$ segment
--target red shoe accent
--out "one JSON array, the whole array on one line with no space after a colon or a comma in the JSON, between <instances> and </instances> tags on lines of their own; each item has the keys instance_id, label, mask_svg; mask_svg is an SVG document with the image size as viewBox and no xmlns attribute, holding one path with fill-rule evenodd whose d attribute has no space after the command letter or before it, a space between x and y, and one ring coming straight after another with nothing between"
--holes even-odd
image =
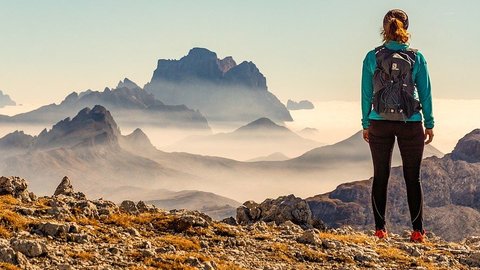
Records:
<instances>
[{"instance_id":1,"label":"red shoe accent","mask_svg":"<svg viewBox=\"0 0 480 270\"><path fill-rule=\"evenodd\" d=\"M411 235L410 240L410 241L415 242L424 242L424 237L425 239L426 232L425 230L421 231L417 230L414 230Z\"/></svg>"},{"instance_id":2,"label":"red shoe accent","mask_svg":"<svg viewBox=\"0 0 480 270\"><path fill-rule=\"evenodd\" d=\"M375 236L381 239L389 237L388 236L386 229L377 229L375 232Z\"/></svg>"}]
</instances>

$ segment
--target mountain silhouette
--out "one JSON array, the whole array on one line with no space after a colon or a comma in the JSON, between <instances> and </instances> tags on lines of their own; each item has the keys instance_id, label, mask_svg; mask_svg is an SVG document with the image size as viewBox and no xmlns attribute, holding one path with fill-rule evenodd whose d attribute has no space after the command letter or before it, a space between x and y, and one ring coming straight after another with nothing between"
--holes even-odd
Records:
<instances>
[{"instance_id":1,"label":"mountain silhouette","mask_svg":"<svg viewBox=\"0 0 480 270\"><path fill-rule=\"evenodd\" d=\"M277 122L292 121L291 115L286 108L275 95L268 91L266 79L253 62L244 61L237 65L231 56L220 60L216 53L204 48L192 48L187 55L178 60L170 60L160 59L154 72L151 81L143 87L161 100L169 104L184 104L194 109L198 109L206 116L209 121L237 121L241 122L250 121L263 117L267 117Z\"/></svg>"},{"instance_id":2,"label":"mountain silhouette","mask_svg":"<svg viewBox=\"0 0 480 270\"><path fill-rule=\"evenodd\" d=\"M52 104L44 106L32 111L15 115L10 117L6 116L0 117L0 122L27 123L31 123L51 125L64 118L69 115L73 115L83 108L98 105L106 106L115 118L117 122L124 126L134 126L138 127L147 126L153 126L165 128L195 129L209 131L210 128L206 119L200 112L192 110L184 105L167 105L139 87L133 82L126 78L119 82L117 88L113 89L105 88L103 92L89 90L79 93L74 92L70 94L59 104Z\"/></svg>"}]
</instances>

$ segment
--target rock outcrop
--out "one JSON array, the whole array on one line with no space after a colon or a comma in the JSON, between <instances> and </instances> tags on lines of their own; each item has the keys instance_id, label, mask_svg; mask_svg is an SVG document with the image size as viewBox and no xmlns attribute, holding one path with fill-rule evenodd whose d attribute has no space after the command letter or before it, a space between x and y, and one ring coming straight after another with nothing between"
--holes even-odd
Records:
<instances>
[{"instance_id":1,"label":"rock outcrop","mask_svg":"<svg viewBox=\"0 0 480 270\"><path fill-rule=\"evenodd\" d=\"M15 189L7 189L0 197L0 268L33 270L42 269L209 269L353 269L472 269L480 266L480 237L469 237L459 243L446 242L431 232L427 235L428 244L415 244L408 241L409 231L398 234L392 233L387 241L374 238L373 231L359 231L347 226L339 228L304 228L292 221L309 222L308 205L301 199L290 195L271 200L250 209L265 219L238 225L232 218L220 223L197 211L175 210L167 212L140 202L123 202L120 207L111 202L103 200L89 200L80 192L75 192L67 179L62 179L56 196L45 196L22 202ZM26 186L22 184L22 190L28 193Z\"/></svg>"},{"instance_id":2,"label":"rock outcrop","mask_svg":"<svg viewBox=\"0 0 480 270\"><path fill-rule=\"evenodd\" d=\"M69 196L73 195L74 193L73 187L71 183L69 178L66 176L65 176L57 187L54 193L54 196L62 195Z\"/></svg>"},{"instance_id":3,"label":"rock outcrop","mask_svg":"<svg viewBox=\"0 0 480 270\"><path fill-rule=\"evenodd\" d=\"M244 61L237 65L231 56L219 60L216 53L203 48L192 48L187 55L178 60L168 60L160 59L150 82L144 88L161 100L168 104L184 104L193 109L198 109L211 121L249 121L261 117L268 117L276 121L292 121L291 115L286 108L272 93L268 91L266 79L253 62Z\"/></svg>"},{"instance_id":4,"label":"rock outcrop","mask_svg":"<svg viewBox=\"0 0 480 270\"><path fill-rule=\"evenodd\" d=\"M475 129L460 140L455 147L451 155L452 159L457 160L463 160L467 162L472 163L480 162L480 129Z\"/></svg>"},{"instance_id":5,"label":"rock outcrop","mask_svg":"<svg viewBox=\"0 0 480 270\"><path fill-rule=\"evenodd\" d=\"M314 227L324 229L325 227L321 220L313 220L311 211L307 202L306 201L291 194L287 196L283 196L276 199L267 199L259 204L253 201L247 201L241 206L237 208L237 213L236 218L238 223L244 225L254 223L259 221L268 222L273 222L278 225L282 224L289 221L302 227L303 228L312 228Z\"/></svg>"},{"instance_id":6,"label":"rock outcrop","mask_svg":"<svg viewBox=\"0 0 480 270\"><path fill-rule=\"evenodd\" d=\"M0 195L10 195L14 198L18 199L23 202L29 202L35 199L35 195L27 190L27 184L26 180L16 176L8 177L0 176Z\"/></svg>"},{"instance_id":7,"label":"rock outcrop","mask_svg":"<svg viewBox=\"0 0 480 270\"><path fill-rule=\"evenodd\" d=\"M298 102L296 102L292 100L289 99L287 102L287 109L290 110L308 110L313 109L315 108L313 103L307 100L302 100Z\"/></svg>"}]
</instances>

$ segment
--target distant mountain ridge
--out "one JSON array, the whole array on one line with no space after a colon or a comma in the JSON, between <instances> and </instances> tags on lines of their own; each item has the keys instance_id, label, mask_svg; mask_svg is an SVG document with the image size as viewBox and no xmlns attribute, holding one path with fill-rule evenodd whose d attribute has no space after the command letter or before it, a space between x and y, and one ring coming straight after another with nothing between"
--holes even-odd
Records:
<instances>
[{"instance_id":1,"label":"distant mountain ridge","mask_svg":"<svg viewBox=\"0 0 480 270\"><path fill-rule=\"evenodd\" d=\"M460 140L452 153L440 158L435 156L424 159L422 164L421 173L422 186L424 193L424 213L425 227L446 239L455 241L471 235L480 235L480 226L478 222L480 218L480 161L480 151L476 151L480 144L480 129L476 129ZM313 214L331 226L340 226L346 224L361 228L371 229L374 223L370 197L372 177L368 180L351 182L339 185L334 191L308 198L309 204ZM393 231L400 231L411 227L403 175L402 166L392 168L389 184L387 199L387 227Z\"/></svg>"},{"instance_id":2,"label":"distant mountain ridge","mask_svg":"<svg viewBox=\"0 0 480 270\"><path fill-rule=\"evenodd\" d=\"M57 120L73 114L86 107L92 107L96 105L100 105L107 106L118 122L123 126L133 125L139 127L146 125L151 125L161 127L180 128L197 129L209 131L210 128L206 119L200 112L192 110L184 105L166 105L161 101L155 98L152 94L145 91L127 78L119 82L117 88L113 89L105 88L103 92L89 90L79 93L73 92L66 97L60 104L52 104L44 106L32 111L9 117L0 117L0 121L7 122L44 123L47 125L55 124Z\"/></svg>"},{"instance_id":3,"label":"distant mountain ridge","mask_svg":"<svg viewBox=\"0 0 480 270\"><path fill-rule=\"evenodd\" d=\"M267 117L275 121L292 121L291 115L283 104L268 90L265 76L260 71L253 62L244 61L237 65L231 56L220 60L216 53L204 48L192 48L187 55L178 60L170 60L160 59L149 83L145 85L144 89L152 93L161 100L169 104L185 104L191 108L198 109L211 121L250 121L262 117Z\"/></svg>"},{"instance_id":4,"label":"distant mountain ridge","mask_svg":"<svg viewBox=\"0 0 480 270\"><path fill-rule=\"evenodd\" d=\"M363 139L362 135L362 131L358 131L353 135L348 138L334 144L319 147L311 150L287 162L294 163L303 164L303 166L315 166L322 164L321 166L331 166L338 162L345 162L350 161L358 163L358 166L370 168L372 161L369 146ZM444 154L433 146L429 144L425 146L424 154L424 158L426 157L435 156L442 157ZM393 156L392 157L392 165L395 166L401 164L401 159L397 144L395 143Z\"/></svg>"},{"instance_id":5,"label":"distant mountain ridge","mask_svg":"<svg viewBox=\"0 0 480 270\"><path fill-rule=\"evenodd\" d=\"M300 136L286 127L277 124L268 118L263 117L244 125L231 132L210 135L196 136L191 136L181 140L174 144L163 149L167 151L186 152L198 154L203 154L226 157L238 160L248 160L256 158L260 156L267 156L279 151L288 156L295 156L322 144L318 142L304 138Z\"/></svg>"}]
</instances>

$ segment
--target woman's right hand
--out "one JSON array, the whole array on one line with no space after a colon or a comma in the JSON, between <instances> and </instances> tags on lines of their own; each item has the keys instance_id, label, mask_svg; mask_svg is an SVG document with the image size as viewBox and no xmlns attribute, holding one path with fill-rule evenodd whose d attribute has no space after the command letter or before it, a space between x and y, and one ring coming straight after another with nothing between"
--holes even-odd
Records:
<instances>
[{"instance_id":1,"label":"woman's right hand","mask_svg":"<svg viewBox=\"0 0 480 270\"><path fill-rule=\"evenodd\" d=\"M369 135L368 128L364 129L363 130L363 138L368 144L369 140Z\"/></svg>"},{"instance_id":2,"label":"woman's right hand","mask_svg":"<svg viewBox=\"0 0 480 270\"><path fill-rule=\"evenodd\" d=\"M425 141L426 139L425 144L430 144L428 143L432 142L434 135L433 130L432 128L428 129L429 128L425 129L424 134L424 139Z\"/></svg>"}]
</instances>

